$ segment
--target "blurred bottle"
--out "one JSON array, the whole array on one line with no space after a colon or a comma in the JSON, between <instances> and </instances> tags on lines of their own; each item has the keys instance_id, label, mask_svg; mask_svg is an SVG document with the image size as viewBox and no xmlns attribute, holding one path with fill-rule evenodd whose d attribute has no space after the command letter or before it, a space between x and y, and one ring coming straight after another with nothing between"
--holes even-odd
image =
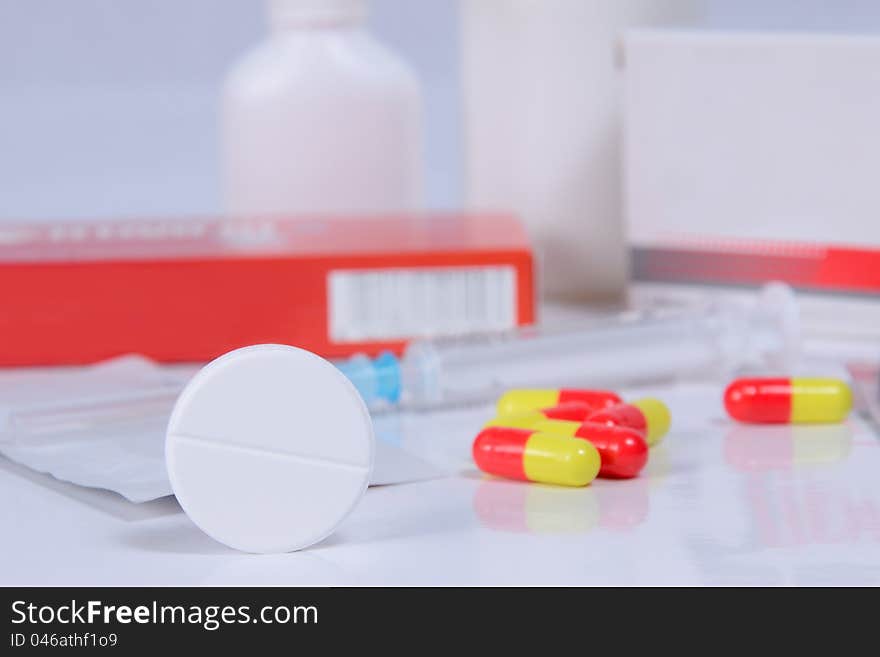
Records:
<instances>
[{"instance_id":1,"label":"blurred bottle","mask_svg":"<svg viewBox=\"0 0 880 657\"><path fill-rule=\"evenodd\" d=\"M627 249L622 218L618 137L619 113L618 91L620 71L615 66L617 35L628 26L693 23L703 15L704 0L462 0L463 77L465 110L467 203L472 208L506 208L520 213L529 228L542 260L543 288L550 297L574 300L619 298L625 290L628 271Z\"/></svg>"},{"instance_id":2,"label":"blurred bottle","mask_svg":"<svg viewBox=\"0 0 880 657\"><path fill-rule=\"evenodd\" d=\"M372 37L365 29L366 0L270 0L271 36L242 57L230 70L224 86L222 121L223 161L226 208L232 213L373 213L417 210L421 204L423 168L422 157L421 98L417 77L406 63Z\"/></svg>"}]
</instances>

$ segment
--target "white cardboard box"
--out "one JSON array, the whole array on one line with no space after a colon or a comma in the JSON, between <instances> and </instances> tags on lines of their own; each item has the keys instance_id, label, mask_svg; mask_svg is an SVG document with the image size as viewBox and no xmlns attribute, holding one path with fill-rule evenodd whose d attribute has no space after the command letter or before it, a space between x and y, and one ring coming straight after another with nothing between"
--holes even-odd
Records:
<instances>
[{"instance_id":1,"label":"white cardboard box","mask_svg":"<svg viewBox=\"0 0 880 657\"><path fill-rule=\"evenodd\" d=\"M625 201L630 237L635 247L635 270L638 278L749 283L776 277L809 288L880 292L880 36L663 30L633 30L624 37L625 117Z\"/></svg>"}]
</instances>

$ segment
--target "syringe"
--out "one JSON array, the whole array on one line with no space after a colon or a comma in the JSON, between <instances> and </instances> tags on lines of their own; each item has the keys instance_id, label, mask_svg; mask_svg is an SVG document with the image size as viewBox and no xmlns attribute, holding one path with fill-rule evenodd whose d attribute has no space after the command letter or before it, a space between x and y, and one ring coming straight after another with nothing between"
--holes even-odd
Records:
<instances>
[{"instance_id":1,"label":"syringe","mask_svg":"<svg viewBox=\"0 0 880 657\"><path fill-rule=\"evenodd\" d=\"M783 370L790 366L799 352L799 324L797 304L792 290L783 284L769 284L748 303L710 303L698 308L639 311L575 327L561 328L530 327L506 333L451 338L421 339L411 343L400 360L388 352L373 360L361 355L337 364L373 408L397 404L415 407L443 406L491 399L510 387L567 387L610 386L692 376L723 375L748 365Z\"/></svg>"},{"instance_id":2,"label":"syringe","mask_svg":"<svg viewBox=\"0 0 880 657\"><path fill-rule=\"evenodd\" d=\"M793 293L786 285L770 284L749 303L710 303L705 306L624 313L613 318L566 328L529 327L510 332L452 338L423 339L412 342L400 359L388 352L374 359L361 355L334 363L353 383L373 412L399 407L429 408L491 400L506 389L521 387L607 387L691 376L724 375L749 364L786 372L799 352L798 307ZM95 429L167 418L186 381L182 378L157 385L127 390L115 389L7 409L0 416L0 443L44 441Z\"/></svg>"}]
</instances>

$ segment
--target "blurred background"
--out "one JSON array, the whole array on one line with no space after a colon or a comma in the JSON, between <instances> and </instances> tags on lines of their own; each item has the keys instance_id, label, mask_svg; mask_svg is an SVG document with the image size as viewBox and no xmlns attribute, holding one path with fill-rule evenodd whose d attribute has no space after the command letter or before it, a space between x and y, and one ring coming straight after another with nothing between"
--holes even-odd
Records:
<instances>
[{"instance_id":1,"label":"blurred background","mask_svg":"<svg viewBox=\"0 0 880 657\"><path fill-rule=\"evenodd\" d=\"M267 30L265 3L260 0L155 0L147 3L136 0L0 0L0 219L53 219L196 214L212 214L220 210L217 126L218 96L223 77L234 59L263 38ZM459 208L463 197L459 3L454 0L372 0L369 24L374 34L414 66L423 84L426 154L425 203L432 208ZM708 0L704 22L710 28L796 30L873 33L880 30L880 3L870 0Z\"/></svg>"},{"instance_id":2,"label":"blurred background","mask_svg":"<svg viewBox=\"0 0 880 657\"><path fill-rule=\"evenodd\" d=\"M292 304L304 315L327 315L326 339L342 347L333 353L290 332L308 321L274 299L254 304L252 334L225 332L224 348L270 338L337 355L402 347L409 338L512 328L536 321L545 302L594 306L601 311L645 304L644 284L720 284L729 289L780 281L866 309L863 320L835 320L832 332L873 325L880 285L880 190L875 183L880 147L875 118L880 107L880 4L869 0L549 0L539 3L526 0L160 0L149 3L127 0L0 2L0 225L0 262L12 277L23 251L44 262L114 258L138 242L139 228L115 227L116 242L84 223L85 239L68 240L71 223L132 220L169 220L163 231L188 233L195 217L215 222L203 247L211 258L227 247L224 219L274 216L290 221L316 215L331 221L320 228L264 227L297 263L324 249L342 257L382 252L384 259L351 279L332 261L325 276L315 278ZM36 325L56 331L68 319L48 295L66 295L34 269L42 288L17 284L17 305L6 308L26 337ZM186 280L206 308L221 308L226 298L206 298L194 274L175 274L150 300L177 290L180 298L150 312L156 317L188 307L195 342L212 326L178 288ZM134 335L145 307L125 309L126 291L93 293L92 283L71 285L71 294L83 292L133 326L104 324L108 336ZM162 359L197 360L220 349L157 355L133 338L101 356L135 351ZM386 276L415 244L425 245L418 274L405 280ZM182 246L171 238L139 255L161 260ZM444 225L422 221L428 210L460 218ZM813 314L820 321L843 316L822 308ZM452 297L461 309L459 320L448 317ZM55 363L49 356L6 363ZM72 253L83 240L99 252ZM441 267L475 267L458 270L454 282ZM875 341L878 331L861 328L859 336ZM505 214L507 223L494 224L491 213ZM372 221L402 216L397 225ZM261 325L260 312L277 313Z\"/></svg>"}]
</instances>

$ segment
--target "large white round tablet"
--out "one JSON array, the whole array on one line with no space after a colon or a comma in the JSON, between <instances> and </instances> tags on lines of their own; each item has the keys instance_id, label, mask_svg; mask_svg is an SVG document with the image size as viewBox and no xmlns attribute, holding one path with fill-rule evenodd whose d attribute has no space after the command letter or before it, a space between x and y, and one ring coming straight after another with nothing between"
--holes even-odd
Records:
<instances>
[{"instance_id":1,"label":"large white round tablet","mask_svg":"<svg viewBox=\"0 0 880 657\"><path fill-rule=\"evenodd\" d=\"M190 382L179 397L169 422L165 449L167 470L173 490L186 515L204 532L225 545L248 552L271 553L293 551L312 545L329 535L352 510L367 488L373 464L374 438L370 416L361 397L345 376L330 363L308 351L283 345L257 345L232 351L206 365Z\"/></svg>"}]
</instances>

